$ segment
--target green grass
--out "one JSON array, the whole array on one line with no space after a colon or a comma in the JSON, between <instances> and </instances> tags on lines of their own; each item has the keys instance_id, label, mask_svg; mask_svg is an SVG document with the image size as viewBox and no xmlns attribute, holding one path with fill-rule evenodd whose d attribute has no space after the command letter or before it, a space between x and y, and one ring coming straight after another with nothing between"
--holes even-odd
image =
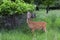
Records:
<instances>
[{"instance_id":1,"label":"green grass","mask_svg":"<svg viewBox=\"0 0 60 40\"><path fill-rule=\"evenodd\" d=\"M47 22L47 32L46 33L41 30L40 31L36 30L34 34L34 35L33 37L31 31L26 24L23 24L22 28L23 26L23 28L16 29L14 30L10 30L8 31L4 30L0 31L0 40L34 40L32 39L37 40L60 40L60 10L53 10L49 11L49 14L47 16L45 10L41 10L39 11L35 11L35 12L37 16L37 17L32 20L37 21L43 21ZM56 14L56 17L52 15ZM25 28L26 26L27 28L28 29ZM53 23L53 21L54 21L54 22Z\"/></svg>"}]
</instances>

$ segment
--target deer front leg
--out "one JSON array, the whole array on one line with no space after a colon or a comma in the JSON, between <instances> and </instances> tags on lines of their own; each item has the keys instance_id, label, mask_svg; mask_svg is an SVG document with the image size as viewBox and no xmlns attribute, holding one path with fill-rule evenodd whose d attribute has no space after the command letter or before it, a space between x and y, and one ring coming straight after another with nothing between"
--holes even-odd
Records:
<instances>
[{"instance_id":1,"label":"deer front leg","mask_svg":"<svg viewBox=\"0 0 60 40\"><path fill-rule=\"evenodd\" d=\"M34 31L36 30L32 29L32 35L34 35Z\"/></svg>"},{"instance_id":2,"label":"deer front leg","mask_svg":"<svg viewBox=\"0 0 60 40\"><path fill-rule=\"evenodd\" d=\"M43 31L47 32L46 31L46 27L43 27Z\"/></svg>"},{"instance_id":3,"label":"deer front leg","mask_svg":"<svg viewBox=\"0 0 60 40\"><path fill-rule=\"evenodd\" d=\"M32 29L32 33L34 33L34 29Z\"/></svg>"}]
</instances>

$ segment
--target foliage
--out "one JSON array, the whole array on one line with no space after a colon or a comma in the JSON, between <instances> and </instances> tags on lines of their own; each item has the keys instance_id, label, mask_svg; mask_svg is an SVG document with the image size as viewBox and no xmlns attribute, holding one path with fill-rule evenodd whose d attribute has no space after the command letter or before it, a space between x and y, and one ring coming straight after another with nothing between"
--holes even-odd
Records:
<instances>
[{"instance_id":1,"label":"foliage","mask_svg":"<svg viewBox=\"0 0 60 40\"><path fill-rule=\"evenodd\" d=\"M31 32L28 32L30 29L29 29L26 31L26 28L30 28L25 24L22 25L22 27L24 27L24 28L22 28L23 31L20 30L21 28L18 29L15 29L15 30L10 30L8 31L8 30L2 30L0 31L0 38L1 40L32 40L33 38L35 38L36 40L45 40L46 39L46 40L55 40L56 39L56 40L60 40L60 28L59 28L60 27L60 10L53 10L52 11L50 9L49 14L47 16L45 15L45 10L35 11L35 13L36 13L37 17L33 20L40 21L41 20L41 21L44 21L44 17L46 20L48 26L46 28L47 28L47 32L45 33L45 32L41 32L41 31L36 30L37 32L34 32L34 37L33 37ZM53 20L55 19L53 16L53 14L55 15L56 14L57 17L55 21L54 25L56 25L53 27L58 28L59 30L56 29L53 29L49 24L51 24L52 21L51 19L53 19ZM52 17L51 16L52 15ZM25 27L27 27L25 28ZM52 18L53 17L53 18ZM54 19L53 18L54 18ZM25 28L25 29L24 28ZM27 32L27 33L26 32Z\"/></svg>"},{"instance_id":2,"label":"foliage","mask_svg":"<svg viewBox=\"0 0 60 40\"><path fill-rule=\"evenodd\" d=\"M42 4L43 0L23 0L25 1L23 2L30 3L38 5Z\"/></svg>"},{"instance_id":3,"label":"foliage","mask_svg":"<svg viewBox=\"0 0 60 40\"><path fill-rule=\"evenodd\" d=\"M59 15L60 11L60 10L50 10L48 14L46 16L45 10L39 10L41 11L35 12L37 16L36 19L33 20L38 21L43 21L47 22L47 26L50 28L60 28L60 20L59 22L60 18L60 13Z\"/></svg>"},{"instance_id":4,"label":"foliage","mask_svg":"<svg viewBox=\"0 0 60 40\"><path fill-rule=\"evenodd\" d=\"M31 3L31 0L24 0L24 2L29 3Z\"/></svg>"},{"instance_id":5,"label":"foliage","mask_svg":"<svg viewBox=\"0 0 60 40\"><path fill-rule=\"evenodd\" d=\"M2 4L2 0L0 0L0 4Z\"/></svg>"},{"instance_id":6,"label":"foliage","mask_svg":"<svg viewBox=\"0 0 60 40\"><path fill-rule=\"evenodd\" d=\"M59 8L60 4L60 0L56 0L55 2L55 6L58 6Z\"/></svg>"},{"instance_id":7,"label":"foliage","mask_svg":"<svg viewBox=\"0 0 60 40\"><path fill-rule=\"evenodd\" d=\"M54 4L56 0L44 0L43 3L45 5L50 5Z\"/></svg>"},{"instance_id":8,"label":"foliage","mask_svg":"<svg viewBox=\"0 0 60 40\"><path fill-rule=\"evenodd\" d=\"M43 3L43 0L35 0L34 3L34 4L39 5Z\"/></svg>"},{"instance_id":9,"label":"foliage","mask_svg":"<svg viewBox=\"0 0 60 40\"><path fill-rule=\"evenodd\" d=\"M34 2L34 0L24 0L24 2L29 3L29 4Z\"/></svg>"},{"instance_id":10,"label":"foliage","mask_svg":"<svg viewBox=\"0 0 60 40\"><path fill-rule=\"evenodd\" d=\"M0 14L8 14L12 15L16 13L20 14L21 13L27 12L28 10L33 11L34 9L34 5L25 3L26 2L17 0L14 2L7 0L9 1L5 0L4 0L2 4L0 6Z\"/></svg>"}]
</instances>

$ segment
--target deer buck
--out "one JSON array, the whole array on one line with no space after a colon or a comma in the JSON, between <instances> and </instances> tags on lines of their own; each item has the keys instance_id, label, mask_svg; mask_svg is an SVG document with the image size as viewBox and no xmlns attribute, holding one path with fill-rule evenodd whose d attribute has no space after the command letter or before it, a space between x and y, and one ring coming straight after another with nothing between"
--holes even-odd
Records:
<instances>
[{"instance_id":1,"label":"deer buck","mask_svg":"<svg viewBox=\"0 0 60 40\"><path fill-rule=\"evenodd\" d=\"M31 20L31 13L29 12L27 12L27 23L29 27L32 31L33 32L36 30L38 30L43 29L46 33L46 22L35 22Z\"/></svg>"}]
</instances>

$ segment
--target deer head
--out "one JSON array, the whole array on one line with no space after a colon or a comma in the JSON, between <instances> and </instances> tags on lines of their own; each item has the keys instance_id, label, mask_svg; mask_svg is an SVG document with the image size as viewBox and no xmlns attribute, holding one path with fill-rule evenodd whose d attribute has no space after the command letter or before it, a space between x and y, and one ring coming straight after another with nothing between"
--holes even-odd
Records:
<instances>
[{"instance_id":1,"label":"deer head","mask_svg":"<svg viewBox=\"0 0 60 40\"><path fill-rule=\"evenodd\" d=\"M30 18L35 18L36 16L36 14L32 13L29 11L27 13L27 23L29 19L30 20L32 19Z\"/></svg>"},{"instance_id":2,"label":"deer head","mask_svg":"<svg viewBox=\"0 0 60 40\"><path fill-rule=\"evenodd\" d=\"M31 13L29 12L27 12L27 19L30 19L31 17Z\"/></svg>"},{"instance_id":3,"label":"deer head","mask_svg":"<svg viewBox=\"0 0 60 40\"><path fill-rule=\"evenodd\" d=\"M36 18L36 14L32 13L28 11L27 13L27 17L28 19L32 18Z\"/></svg>"}]
</instances>

